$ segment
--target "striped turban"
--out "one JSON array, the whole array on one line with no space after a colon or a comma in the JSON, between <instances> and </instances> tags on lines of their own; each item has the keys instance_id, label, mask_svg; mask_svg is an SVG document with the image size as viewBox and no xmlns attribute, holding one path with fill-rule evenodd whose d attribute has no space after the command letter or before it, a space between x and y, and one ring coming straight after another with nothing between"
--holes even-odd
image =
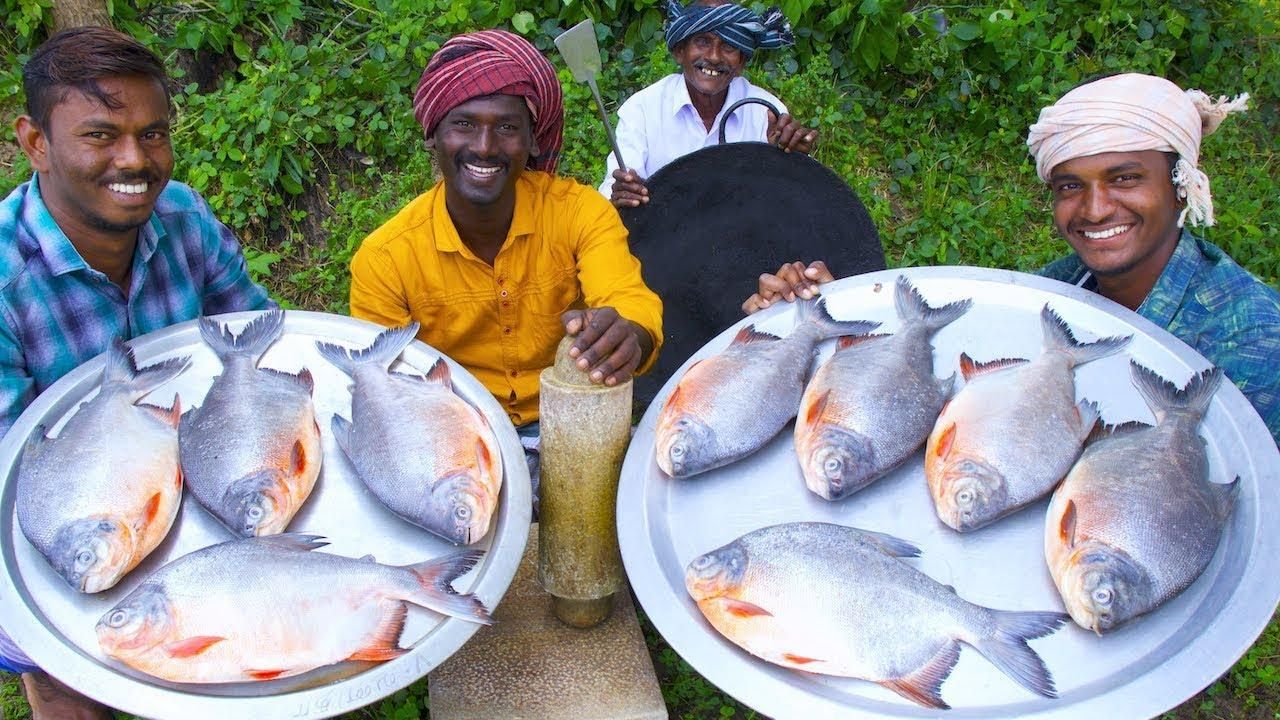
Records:
<instances>
[{"instance_id":1,"label":"striped turban","mask_svg":"<svg viewBox=\"0 0 1280 720\"><path fill-rule=\"evenodd\" d=\"M725 42L740 50L746 58L750 58L757 48L771 50L795 44L790 26L779 8L773 7L767 10L763 17L740 5L726 4L711 6L693 4L686 8L676 0L667 0L668 23L665 33L668 48L673 49L679 43L701 33L714 32Z\"/></svg>"},{"instance_id":2,"label":"striped turban","mask_svg":"<svg viewBox=\"0 0 1280 720\"><path fill-rule=\"evenodd\" d=\"M413 100L414 116L429 138L446 114L459 105L474 98L497 94L503 94L523 97L529 109L533 123L533 136L540 153L529 158L528 166L538 170L554 172L562 143L563 117L562 91L554 67L523 37L501 30L484 30L451 38L433 55L419 81Z\"/></svg>"},{"instance_id":3,"label":"striped turban","mask_svg":"<svg viewBox=\"0 0 1280 720\"><path fill-rule=\"evenodd\" d=\"M1178 196L1187 203L1177 221L1180 228L1188 220L1194 225L1208 226L1215 223L1208 177L1198 167L1201 139L1214 132L1228 114L1246 110L1248 93L1229 100L1223 96L1215 100L1198 90L1184 91L1168 80L1145 74L1122 74L1104 78L1078 87L1065 94L1058 102L1042 110L1036 123L1030 127L1027 142L1041 180L1048 181L1052 169L1063 162L1080 157L1112 152L1131 152L1151 150L1178 154L1172 177Z\"/></svg>"}]
</instances>

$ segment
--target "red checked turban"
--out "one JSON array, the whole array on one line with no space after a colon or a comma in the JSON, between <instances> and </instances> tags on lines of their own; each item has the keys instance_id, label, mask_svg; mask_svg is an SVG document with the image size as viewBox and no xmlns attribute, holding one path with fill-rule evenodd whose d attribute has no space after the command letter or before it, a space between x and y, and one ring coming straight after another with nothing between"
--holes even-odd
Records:
<instances>
[{"instance_id":1,"label":"red checked turban","mask_svg":"<svg viewBox=\"0 0 1280 720\"><path fill-rule=\"evenodd\" d=\"M562 91L553 66L524 38L502 30L485 30L452 37L433 55L420 79L413 101L414 115L428 137L433 134L438 124L450 110L473 98L497 94L521 96L525 99L533 120L533 137L540 151L536 157L530 157L529 166L537 170L554 171L562 144L563 116Z\"/></svg>"}]
</instances>

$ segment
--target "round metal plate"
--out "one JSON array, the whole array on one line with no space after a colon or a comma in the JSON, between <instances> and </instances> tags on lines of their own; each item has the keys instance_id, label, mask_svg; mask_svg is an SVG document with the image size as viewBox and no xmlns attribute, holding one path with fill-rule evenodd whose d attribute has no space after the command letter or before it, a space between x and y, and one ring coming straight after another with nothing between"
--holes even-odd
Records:
<instances>
[{"instance_id":1,"label":"round metal plate","mask_svg":"<svg viewBox=\"0 0 1280 720\"><path fill-rule=\"evenodd\" d=\"M233 536L186 493L178 518L165 541L113 589L94 595L82 595L66 585L22 534L16 520L14 478L23 446L37 424L47 424L54 435L80 404L98 390L104 361L100 355L59 380L29 406L0 444L0 603L5 609L1 625L37 664L75 689L110 706L147 717L222 720L233 717L308 719L327 717L372 703L418 680L460 648L480 626L412 606L399 644L410 652L386 663L342 663L283 680L212 685L168 683L145 675L107 658L98 647L94 628L97 620L152 572L170 560ZM363 486L329 431L334 413L350 418L350 378L317 354L315 342L325 340L352 347L366 347L383 328L361 320L316 312L286 311L283 336L264 354L259 366L294 372L308 367L315 380L314 398L324 451L322 469L313 493L287 530L322 535L332 544L319 551L354 557L372 554L383 564L403 565L447 554L461 549L394 516ZM487 551L479 566L454 584L459 591L475 593L492 610L511 582L524 549L530 521L530 485L523 452L511 423L489 392L462 367L447 358L456 392L483 413L499 440L505 472L499 505L488 536L472 547ZM150 393L146 401L167 407L177 392L184 409L199 405L222 364L202 341L197 324L192 320L131 341L139 366L189 354L192 367ZM413 342L392 369L423 374L441 353L420 342ZM257 313L235 313L216 317L237 331Z\"/></svg>"},{"instance_id":2,"label":"round metal plate","mask_svg":"<svg viewBox=\"0 0 1280 720\"><path fill-rule=\"evenodd\" d=\"M705 620L684 587L684 569L693 558L759 528L792 521L825 521L893 534L920 546L923 555L910 563L972 603L1005 610L1064 610L1043 558L1043 530L1047 498L972 534L957 534L937 520L923 475L922 451L897 471L841 501L829 503L806 490L794 452L792 423L759 452L736 463L688 480L674 481L661 472L654 459L655 425L660 410L676 381L665 386L640 422L624 464L618 499L619 538L629 581L649 618L673 648L711 682L749 706L774 718L884 718L888 717L1011 718L1150 717L1175 706L1215 680L1244 653L1269 621L1280 597L1280 528L1268 521L1280 512L1280 454L1264 423L1234 385L1223 382L1200 429L1207 443L1213 482L1241 476L1242 489L1214 559L1194 585L1152 613L1102 638L1071 623L1050 636L1030 642L1052 671L1061 697L1047 700L1023 689L967 645L941 693L953 709L945 713L918 706L871 682L796 672L755 658L718 634ZM970 296L975 307L935 337L935 374L944 378L957 371L962 350L979 362L1004 357L1034 357L1041 351L1040 309L1049 302L1082 339L1133 333L1133 340L1123 353L1087 364L1076 371L1077 396L1097 401L1107 423L1154 419L1130 381L1130 356L1180 386L1209 363L1188 346L1134 313L1091 292L1041 277L1006 271L961 267L933 267L875 272L834 282L823 289L835 318L879 320L887 333L899 327L892 298L895 278L905 274L933 306ZM724 349L740 327L752 321L762 330L785 336L793 324L794 308L779 305L730 327L689 359L684 366ZM821 345L820 362L832 353L833 340Z\"/></svg>"}]
</instances>

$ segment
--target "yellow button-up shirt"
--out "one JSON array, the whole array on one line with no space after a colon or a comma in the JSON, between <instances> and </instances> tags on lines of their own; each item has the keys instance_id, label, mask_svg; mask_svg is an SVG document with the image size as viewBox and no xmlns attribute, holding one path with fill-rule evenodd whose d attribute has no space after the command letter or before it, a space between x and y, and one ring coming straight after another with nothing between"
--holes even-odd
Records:
<instances>
[{"instance_id":1,"label":"yellow button-up shirt","mask_svg":"<svg viewBox=\"0 0 1280 720\"><path fill-rule=\"evenodd\" d=\"M398 214L367 237L351 261L350 314L391 328L419 321L418 338L460 363L490 390L517 426L538 419L539 371L553 364L555 351L564 333L560 315L571 308L610 306L649 332L655 347L640 372L652 366L662 340L661 301L642 281L639 261L629 252L626 230L613 206L591 187L545 173L525 169L517 180L514 213L509 233L491 267L464 245L446 209L444 184L440 183L405 206Z\"/></svg>"}]
</instances>

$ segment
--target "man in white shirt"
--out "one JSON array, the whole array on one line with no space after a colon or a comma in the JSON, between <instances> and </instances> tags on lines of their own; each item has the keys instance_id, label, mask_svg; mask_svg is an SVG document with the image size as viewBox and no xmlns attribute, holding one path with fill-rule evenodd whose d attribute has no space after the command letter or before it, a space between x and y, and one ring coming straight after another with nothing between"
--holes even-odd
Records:
<instances>
[{"instance_id":1,"label":"man in white shirt","mask_svg":"<svg viewBox=\"0 0 1280 720\"><path fill-rule=\"evenodd\" d=\"M725 123L725 142L760 141L776 144L785 150L809 153L817 142L818 130L806 128L790 116L779 98L741 78L742 69L757 49L775 49L794 43L789 25L778 8L770 8L763 17L744 7L719 0L699 0L685 9L675 0L669 0L666 42L682 72L670 75L636 93L620 107L616 138L628 170L620 170L615 155L608 156L606 176L599 189L616 207L634 207L649 201L646 179L663 166L688 153L718 143L720 118L724 110L745 97L764 99L779 109L776 116L757 103L741 107Z\"/></svg>"}]
</instances>

